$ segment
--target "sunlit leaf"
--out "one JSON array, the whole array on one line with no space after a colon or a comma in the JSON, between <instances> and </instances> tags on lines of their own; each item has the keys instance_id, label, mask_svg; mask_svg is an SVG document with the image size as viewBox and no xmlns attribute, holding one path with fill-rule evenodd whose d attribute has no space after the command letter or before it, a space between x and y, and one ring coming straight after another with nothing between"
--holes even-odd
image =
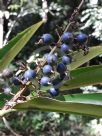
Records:
<instances>
[{"instance_id":1,"label":"sunlit leaf","mask_svg":"<svg viewBox=\"0 0 102 136\"><path fill-rule=\"evenodd\" d=\"M35 109L45 111L59 112L64 113L74 113L86 115L100 117L102 117L102 94L98 94L100 93L96 94L83 94L73 95L63 96L63 99L59 98L63 101L53 99L51 98L47 98L41 97L35 98L26 102L17 104L14 108L14 109L23 110Z\"/></svg>"},{"instance_id":2,"label":"sunlit leaf","mask_svg":"<svg viewBox=\"0 0 102 136\"><path fill-rule=\"evenodd\" d=\"M64 81L64 84L62 85L60 89L63 90L67 90L81 87L91 85L98 84L102 82L102 65L97 65L99 66L94 66L81 68L71 71L71 80Z\"/></svg>"},{"instance_id":3,"label":"sunlit leaf","mask_svg":"<svg viewBox=\"0 0 102 136\"><path fill-rule=\"evenodd\" d=\"M42 21L40 22L36 24L35 24L32 26L28 28L22 32L20 33L10 41L9 42L8 44L1 49L0 50L0 70L3 70L7 65L8 67L8 65L14 58L21 50L23 48L33 35L38 29L42 24L44 22Z\"/></svg>"},{"instance_id":4,"label":"sunlit leaf","mask_svg":"<svg viewBox=\"0 0 102 136\"><path fill-rule=\"evenodd\" d=\"M96 46L94 47L90 47L89 49L89 53L86 55L85 56L83 51L78 52L74 52L73 55L73 60L74 60L69 66L69 70L73 70L77 68L83 64L87 62L97 56L101 54L102 54L102 47L100 46Z\"/></svg>"}]
</instances>

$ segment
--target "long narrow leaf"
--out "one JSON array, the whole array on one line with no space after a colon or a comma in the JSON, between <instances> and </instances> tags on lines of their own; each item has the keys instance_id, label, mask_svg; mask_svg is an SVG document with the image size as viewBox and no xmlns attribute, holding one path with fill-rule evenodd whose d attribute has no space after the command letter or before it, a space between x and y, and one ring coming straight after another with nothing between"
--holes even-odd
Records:
<instances>
[{"instance_id":1,"label":"long narrow leaf","mask_svg":"<svg viewBox=\"0 0 102 136\"><path fill-rule=\"evenodd\" d=\"M101 54L102 54L102 47L100 46L96 46L94 47L90 47L89 49L89 53L86 55L84 55L83 51L77 52L72 53L74 54L73 57L74 61L69 65L69 70L73 70L77 68L83 64L87 62L97 56Z\"/></svg>"},{"instance_id":2,"label":"long narrow leaf","mask_svg":"<svg viewBox=\"0 0 102 136\"><path fill-rule=\"evenodd\" d=\"M3 48L0 50L0 70L3 70L14 58L21 50L26 44L33 35L38 29L42 24L44 22L42 21L38 23L33 25L33 26L30 27L25 30L19 34L13 39Z\"/></svg>"},{"instance_id":3,"label":"long narrow leaf","mask_svg":"<svg viewBox=\"0 0 102 136\"><path fill-rule=\"evenodd\" d=\"M64 95L57 96L57 98L55 99L63 101L75 102L82 103L91 104L102 105L102 93L89 93L87 94L78 94Z\"/></svg>"},{"instance_id":4,"label":"long narrow leaf","mask_svg":"<svg viewBox=\"0 0 102 136\"><path fill-rule=\"evenodd\" d=\"M98 65L100 66L96 66L81 68L71 71L71 78L73 79L65 81L64 82L63 87L62 85L60 89L63 90L67 90L81 87L85 86L98 84L102 82L102 65Z\"/></svg>"},{"instance_id":5,"label":"long narrow leaf","mask_svg":"<svg viewBox=\"0 0 102 136\"><path fill-rule=\"evenodd\" d=\"M43 97L35 98L33 99L23 103L18 104L13 108L16 109L20 110L35 109L45 111L59 112L64 113L74 113L93 116L100 117L102 117L102 100L101 101L100 97L102 98L102 94L92 94L90 95L84 95L84 100L81 99L82 95L77 95L75 96L73 95L66 98L62 101L49 98L41 98Z\"/></svg>"}]
</instances>

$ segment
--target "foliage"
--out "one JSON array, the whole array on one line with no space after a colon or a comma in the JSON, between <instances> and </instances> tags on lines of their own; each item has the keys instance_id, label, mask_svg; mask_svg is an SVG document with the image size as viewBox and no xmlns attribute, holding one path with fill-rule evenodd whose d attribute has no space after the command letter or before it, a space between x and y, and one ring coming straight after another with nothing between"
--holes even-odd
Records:
<instances>
[{"instance_id":1,"label":"foliage","mask_svg":"<svg viewBox=\"0 0 102 136\"><path fill-rule=\"evenodd\" d=\"M101 24L102 20L102 15L101 17L102 13L102 5L98 4L100 3L96 1L96 4L93 4L91 0L89 4L88 2L85 10L83 10L81 18L81 23L82 21L84 25L81 27L81 30L86 30L84 29L88 30L86 29L90 30L89 29L91 30L92 28L92 32L91 35L100 40L102 40L102 22Z\"/></svg>"},{"instance_id":2,"label":"foliage","mask_svg":"<svg viewBox=\"0 0 102 136\"><path fill-rule=\"evenodd\" d=\"M0 66L1 64L0 70L2 70L6 67L8 66L8 65L12 60L20 51L32 36L41 25L43 22L44 21L40 22L37 24L36 24L22 32L22 33L19 34L13 39L3 48L0 50Z\"/></svg>"},{"instance_id":3,"label":"foliage","mask_svg":"<svg viewBox=\"0 0 102 136\"><path fill-rule=\"evenodd\" d=\"M19 112L18 114L16 113L12 113L8 115L7 119L10 123L11 128L18 133L22 135L35 135L46 136L51 135L58 136L63 134L68 135L74 136L75 135L83 136L87 136L87 134L90 134L90 136L92 136L89 129L92 127L88 128L87 123L85 126L85 122L86 124L88 120L94 119L92 118L86 118L87 121L86 121L85 121L83 117L78 115L75 116L71 114L71 115L55 113L56 112L44 112L32 111L29 111L25 112ZM0 132L1 136L3 132L7 135L13 135L7 130L6 130L4 125L2 121L0 123L0 129L2 132L1 134Z\"/></svg>"},{"instance_id":4,"label":"foliage","mask_svg":"<svg viewBox=\"0 0 102 136\"><path fill-rule=\"evenodd\" d=\"M37 0L28 1L26 0L21 0L18 2L16 2L15 0L11 2L13 3L9 5L8 8L10 10L10 14L15 15L13 16L17 15L17 11L19 15L20 14L21 14L20 16L22 17L27 15L30 14L37 14L43 18L43 14L46 13L50 12L49 13L53 16L57 16L56 17L60 15L62 11L66 13L67 7L69 6L65 6L65 8L64 8L57 2L51 1L53 2L49 2L49 6L46 7L46 9L43 9L43 7L41 3L42 2L40 2Z\"/></svg>"}]
</instances>

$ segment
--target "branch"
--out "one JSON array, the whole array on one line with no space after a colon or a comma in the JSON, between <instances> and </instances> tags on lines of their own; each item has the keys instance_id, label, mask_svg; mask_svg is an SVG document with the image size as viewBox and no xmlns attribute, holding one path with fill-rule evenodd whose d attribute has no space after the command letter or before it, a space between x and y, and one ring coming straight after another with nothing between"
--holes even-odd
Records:
<instances>
[{"instance_id":1,"label":"branch","mask_svg":"<svg viewBox=\"0 0 102 136\"><path fill-rule=\"evenodd\" d=\"M27 86L26 86L18 92L12 99L8 102L7 103L2 109L3 110L7 110L11 108L16 104L18 99L22 94L22 92L23 94L25 90L26 92Z\"/></svg>"},{"instance_id":2,"label":"branch","mask_svg":"<svg viewBox=\"0 0 102 136\"><path fill-rule=\"evenodd\" d=\"M5 39L3 43L3 45L4 47L7 43L11 32L16 23L19 18L19 16L20 18L22 13L20 12L17 16L17 18L12 22L11 27L10 27L8 32L7 33L5 37Z\"/></svg>"},{"instance_id":3,"label":"branch","mask_svg":"<svg viewBox=\"0 0 102 136\"><path fill-rule=\"evenodd\" d=\"M13 102L14 105L10 106L11 105L5 105L2 110L5 110L3 111L7 110L7 111L13 107L15 105L14 103L17 103L18 98L22 95L29 85L31 85L31 82L27 82L29 83L23 87L22 90L17 91L19 92L7 103L11 103L12 104ZM64 32L66 32L68 29L73 23L76 18L76 17L78 14L77 13L80 9L83 4L84 0L82 0L80 4L76 9L76 11L75 9L72 15L71 15L69 23L66 28ZM56 46L51 50L50 54L52 54L56 49L58 44L59 45L61 42L61 36L58 41ZM38 65L37 70L37 72L38 74L41 69ZM47 62L44 60L41 65L42 66Z\"/></svg>"},{"instance_id":4,"label":"branch","mask_svg":"<svg viewBox=\"0 0 102 136\"><path fill-rule=\"evenodd\" d=\"M82 0L79 6L78 5L78 10L80 10L83 5L84 1L85 0Z\"/></svg>"},{"instance_id":5,"label":"branch","mask_svg":"<svg viewBox=\"0 0 102 136\"><path fill-rule=\"evenodd\" d=\"M22 136L20 135L15 132L14 131L10 126L9 122L7 121L5 117L2 118L6 128L15 136Z\"/></svg>"}]
</instances>

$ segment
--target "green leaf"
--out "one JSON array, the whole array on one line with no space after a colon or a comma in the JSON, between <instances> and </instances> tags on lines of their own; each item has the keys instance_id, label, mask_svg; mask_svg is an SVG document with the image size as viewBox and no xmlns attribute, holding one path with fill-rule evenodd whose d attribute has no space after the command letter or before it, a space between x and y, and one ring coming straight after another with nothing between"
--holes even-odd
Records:
<instances>
[{"instance_id":1,"label":"green leaf","mask_svg":"<svg viewBox=\"0 0 102 136\"><path fill-rule=\"evenodd\" d=\"M3 93L0 93L0 108L2 108L6 102L6 100L9 100L13 97L11 95L7 95Z\"/></svg>"},{"instance_id":2,"label":"green leaf","mask_svg":"<svg viewBox=\"0 0 102 136\"><path fill-rule=\"evenodd\" d=\"M61 95L56 97L57 100L65 101L76 102L81 103L85 103L88 104L86 103L90 104L88 103L93 104L93 103L97 105L102 105L102 93L89 93L87 94L77 94L65 95L61 96Z\"/></svg>"},{"instance_id":3,"label":"green leaf","mask_svg":"<svg viewBox=\"0 0 102 136\"><path fill-rule=\"evenodd\" d=\"M38 23L33 25L22 32L20 33L10 41L9 42L8 44L1 49L0 50L0 70L3 70L7 65L8 67L8 65L14 58L21 50L26 44L33 35L38 29L42 24L44 22L42 21Z\"/></svg>"},{"instance_id":4,"label":"green leaf","mask_svg":"<svg viewBox=\"0 0 102 136\"><path fill-rule=\"evenodd\" d=\"M81 68L71 71L71 78L73 79L65 81L64 82L63 87L62 85L60 89L63 90L67 90L81 87L91 85L98 84L102 82L102 65L97 65L99 66L94 66Z\"/></svg>"},{"instance_id":5,"label":"green leaf","mask_svg":"<svg viewBox=\"0 0 102 136\"><path fill-rule=\"evenodd\" d=\"M96 46L94 47L90 47L89 49L89 53L86 55L82 55L85 53L82 51L78 52L74 52L73 55L73 59L76 60L69 65L69 70L73 70L77 68L83 64L87 62L97 56L101 54L102 54L102 47L100 46Z\"/></svg>"},{"instance_id":6,"label":"green leaf","mask_svg":"<svg viewBox=\"0 0 102 136\"><path fill-rule=\"evenodd\" d=\"M45 111L59 112L64 113L74 113L86 115L100 117L102 117L102 94L98 94L98 93L96 94L84 94L72 95L62 96L64 97L63 101L57 100L51 98L47 98L41 97L35 98L26 102L17 104L17 105L13 107L15 109L22 110L35 109Z\"/></svg>"}]
</instances>

